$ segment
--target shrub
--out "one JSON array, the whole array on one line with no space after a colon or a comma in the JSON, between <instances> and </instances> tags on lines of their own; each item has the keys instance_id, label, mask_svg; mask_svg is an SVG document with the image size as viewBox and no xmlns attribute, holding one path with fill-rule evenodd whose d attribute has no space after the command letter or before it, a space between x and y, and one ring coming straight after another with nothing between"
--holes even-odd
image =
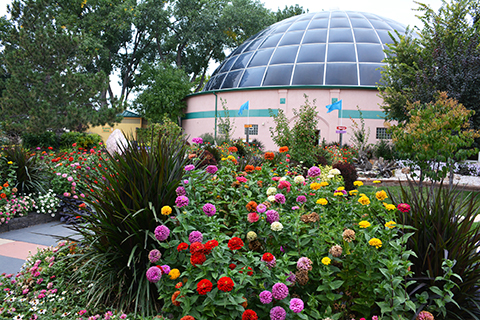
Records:
<instances>
[{"instance_id":1,"label":"shrub","mask_svg":"<svg viewBox=\"0 0 480 320\"><path fill-rule=\"evenodd\" d=\"M40 134L32 133L24 133L22 136L22 142L24 147L28 149L32 149L38 147L48 147L59 148L60 142L57 136L54 132L45 132Z\"/></svg>"},{"instance_id":2,"label":"shrub","mask_svg":"<svg viewBox=\"0 0 480 320\"><path fill-rule=\"evenodd\" d=\"M381 157L386 160L393 160L397 158L395 149L393 144L389 143L390 142L384 139L380 139L374 146L374 149L373 154L377 159Z\"/></svg>"},{"instance_id":3,"label":"shrub","mask_svg":"<svg viewBox=\"0 0 480 320\"><path fill-rule=\"evenodd\" d=\"M101 163L102 167L97 166L103 173L105 180L88 179L90 192L87 196L88 202L94 209L95 214L82 216L88 224L73 227L82 238L81 244L92 249L77 257L80 265L94 263L95 267L88 276L94 285L88 291L90 302L94 304L103 303L110 304L118 309L132 311L147 315L153 314L159 307L156 293L145 279L144 272L148 262L148 251L153 247L154 239L153 230L158 223L167 219L166 215L160 215L163 206L173 206L176 196L175 192L184 173L184 167L188 159L186 155L186 141L183 136L164 135L156 136L146 143L139 140L138 147L129 142L125 151L121 156L107 154ZM78 276L87 271L87 267L78 269Z\"/></svg>"},{"instance_id":4,"label":"shrub","mask_svg":"<svg viewBox=\"0 0 480 320\"><path fill-rule=\"evenodd\" d=\"M60 146L64 148L71 148L75 142L78 146L86 149L90 149L102 142L102 139L100 135L91 133L72 132L62 133L62 135L60 138Z\"/></svg>"},{"instance_id":5,"label":"shrub","mask_svg":"<svg viewBox=\"0 0 480 320\"><path fill-rule=\"evenodd\" d=\"M345 189L347 190L351 190L355 189L354 185L353 184L358 178L357 172L355 167L353 164L345 162L338 162L333 165L333 168L340 170L342 176L345 184Z\"/></svg>"}]
</instances>

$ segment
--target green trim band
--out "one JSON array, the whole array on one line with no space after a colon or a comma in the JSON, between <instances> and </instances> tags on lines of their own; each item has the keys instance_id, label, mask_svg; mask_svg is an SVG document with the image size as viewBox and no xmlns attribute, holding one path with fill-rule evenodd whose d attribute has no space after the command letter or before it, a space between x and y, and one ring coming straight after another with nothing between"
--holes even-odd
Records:
<instances>
[{"instance_id":1,"label":"green trim band","mask_svg":"<svg viewBox=\"0 0 480 320\"><path fill-rule=\"evenodd\" d=\"M211 94L215 92L217 93L222 92L246 91L259 90L282 90L305 89L348 89L371 90L377 90L377 86L328 86L316 85L314 86L281 86L259 87L254 87L236 88L216 90L207 91L194 93L187 95L187 97L191 97L199 95Z\"/></svg>"},{"instance_id":2,"label":"green trim band","mask_svg":"<svg viewBox=\"0 0 480 320\"><path fill-rule=\"evenodd\" d=\"M255 109L253 110L244 110L242 115L238 115L238 110L228 110L228 116L234 118L247 118L248 116L253 117L270 117L269 109ZM215 118L215 111L202 111L200 112L194 112L186 113L182 119L186 120L191 119L211 118ZM224 110L219 110L217 116L220 117L225 117L226 115ZM271 109L274 115L278 115L278 109Z\"/></svg>"},{"instance_id":3,"label":"green trim band","mask_svg":"<svg viewBox=\"0 0 480 320\"><path fill-rule=\"evenodd\" d=\"M374 119L381 120L385 119L385 113L381 111L370 111L366 110L368 111L361 111L363 119ZM360 119L360 112L357 110L343 110L343 112L339 110L338 113L340 118L349 118Z\"/></svg>"}]
</instances>

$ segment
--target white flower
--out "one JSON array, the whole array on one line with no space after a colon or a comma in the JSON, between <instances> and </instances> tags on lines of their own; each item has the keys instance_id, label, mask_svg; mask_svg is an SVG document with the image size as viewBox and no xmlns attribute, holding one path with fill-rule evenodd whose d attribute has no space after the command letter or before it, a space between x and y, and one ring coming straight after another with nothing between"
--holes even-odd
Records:
<instances>
[{"instance_id":1,"label":"white flower","mask_svg":"<svg viewBox=\"0 0 480 320\"><path fill-rule=\"evenodd\" d=\"M328 175L327 178L330 179L334 178L334 175Z\"/></svg>"},{"instance_id":2,"label":"white flower","mask_svg":"<svg viewBox=\"0 0 480 320\"><path fill-rule=\"evenodd\" d=\"M23 319L24 315L18 315L12 318L15 320L19 320Z\"/></svg>"},{"instance_id":3,"label":"white flower","mask_svg":"<svg viewBox=\"0 0 480 320\"><path fill-rule=\"evenodd\" d=\"M274 221L271 225L271 230L276 231L281 231L283 229L283 225L279 222L278 221Z\"/></svg>"},{"instance_id":4,"label":"white flower","mask_svg":"<svg viewBox=\"0 0 480 320\"><path fill-rule=\"evenodd\" d=\"M270 196L266 199L270 202L275 202L275 196L273 195Z\"/></svg>"},{"instance_id":5,"label":"white flower","mask_svg":"<svg viewBox=\"0 0 480 320\"><path fill-rule=\"evenodd\" d=\"M335 168L336 169L332 169L329 171L329 175L337 175L341 174L340 170L339 170Z\"/></svg>"},{"instance_id":6,"label":"white flower","mask_svg":"<svg viewBox=\"0 0 480 320\"><path fill-rule=\"evenodd\" d=\"M305 178L301 175L298 175L300 176L296 176L294 179L294 182L297 184L303 183L305 182Z\"/></svg>"},{"instance_id":7,"label":"white flower","mask_svg":"<svg viewBox=\"0 0 480 320\"><path fill-rule=\"evenodd\" d=\"M46 309L40 309L38 312L38 313L43 314L47 313L46 312Z\"/></svg>"},{"instance_id":8,"label":"white flower","mask_svg":"<svg viewBox=\"0 0 480 320\"><path fill-rule=\"evenodd\" d=\"M274 187L269 187L267 190L266 194L269 196L274 195L277 193L277 189Z\"/></svg>"},{"instance_id":9,"label":"white flower","mask_svg":"<svg viewBox=\"0 0 480 320\"><path fill-rule=\"evenodd\" d=\"M287 179L287 177L283 177L278 181L286 181Z\"/></svg>"}]
</instances>

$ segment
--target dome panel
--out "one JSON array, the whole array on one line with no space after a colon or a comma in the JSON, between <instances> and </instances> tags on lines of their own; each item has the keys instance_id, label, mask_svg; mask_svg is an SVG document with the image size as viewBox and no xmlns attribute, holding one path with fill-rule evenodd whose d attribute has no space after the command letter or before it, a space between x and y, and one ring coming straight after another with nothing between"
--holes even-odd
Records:
<instances>
[{"instance_id":1,"label":"dome panel","mask_svg":"<svg viewBox=\"0 0 480 320\"><path fill-rule=\"evenodd\" d=\"M405 34L405 26L393 20L381 17L377 15L363 12L334 10L306 14L289 18L268 27L248 39L231 53L214 72L203 90L219 90L232 88L300 85L311 86L342 86L373 87L380 79L380 68L384 65L383 60L385 56L383 48L394 41L390 38L389 32L396 37L395 30L401 34Z\"/></svg>"}]
</instances>

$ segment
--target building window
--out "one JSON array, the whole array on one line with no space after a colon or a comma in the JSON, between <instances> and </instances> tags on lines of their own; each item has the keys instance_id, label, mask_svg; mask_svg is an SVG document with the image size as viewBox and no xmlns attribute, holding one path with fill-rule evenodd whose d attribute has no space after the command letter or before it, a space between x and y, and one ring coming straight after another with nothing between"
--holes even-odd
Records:
<instances>
[{"instance_id":1,"label":"building window","mask_svg":"<svg viewBox=\"0 0 480 320\"><path fill-rule=\"evenodd\" d=\"M376 130L376 139L391 139L391 134L387 132L387 128L381 127L377 127Z\"/></svg>"},{"instance_id":2,"label":"building window","mask_svg":"<svg viewBox=\"0 0 480 320\"><path fill-rule=\"evenodd\" d=\"M250 128L244 128L244 131L245 135L247 134L247 130L249 130L249 135L258 135L258 125L256 124L252 124Z\"/></svg>"}]
</instances>

